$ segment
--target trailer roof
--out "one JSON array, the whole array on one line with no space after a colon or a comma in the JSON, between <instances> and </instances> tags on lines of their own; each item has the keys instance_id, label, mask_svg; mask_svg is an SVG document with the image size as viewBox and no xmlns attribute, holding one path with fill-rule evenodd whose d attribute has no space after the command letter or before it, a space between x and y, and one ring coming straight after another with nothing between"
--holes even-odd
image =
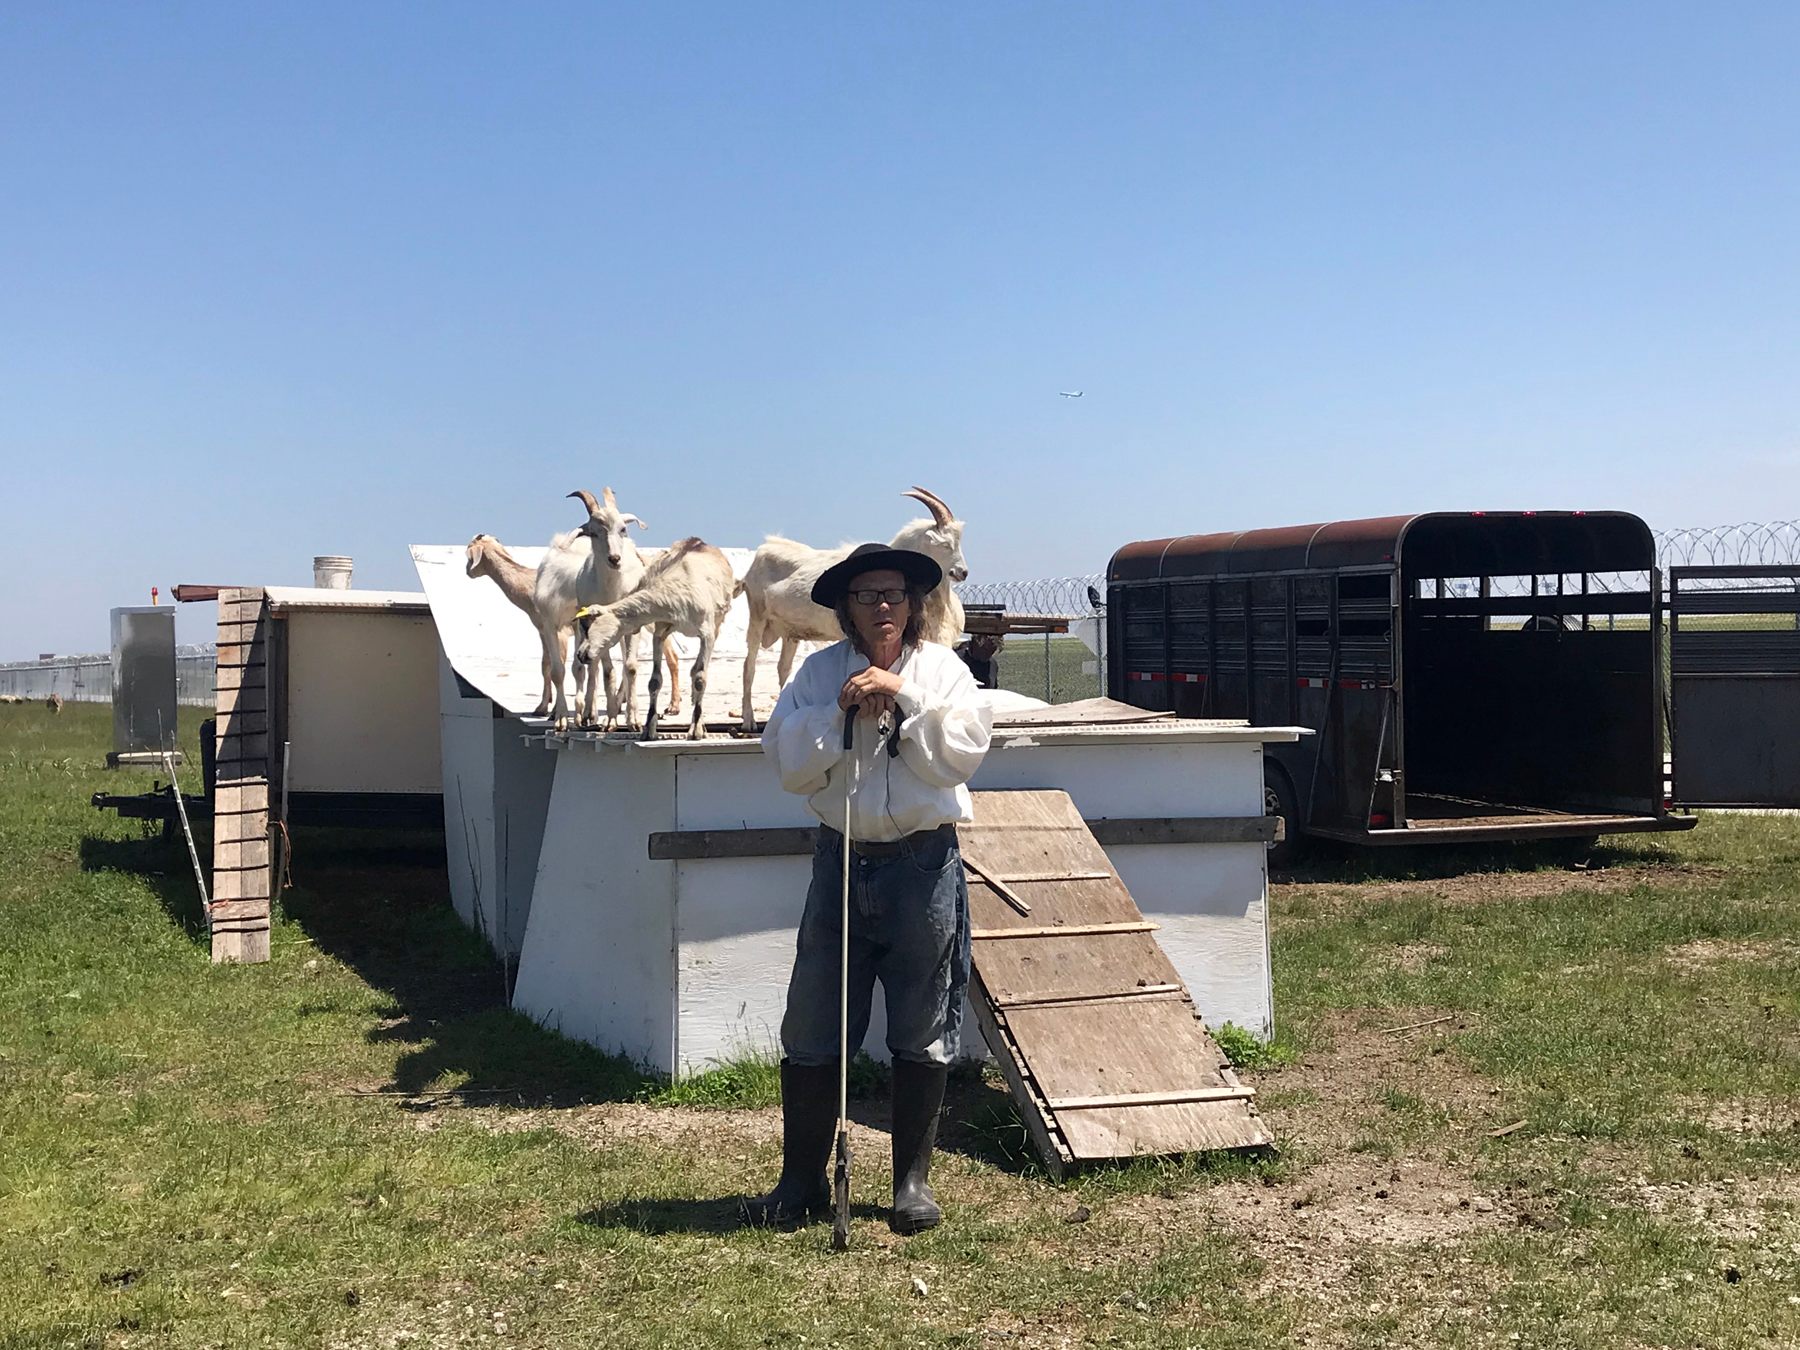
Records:
<instances>
[{"instance_id":1,"label":"trailer roof","mask_svg":"<svg viewBox=\"0 0 1800 1350\"><path fill-rule=\"evenodd\" d=\"M1646 523L1626 512L1475 512L1426 513L1148 540L1125 545L1114 554L1107 569L1109 582L1364 567L1396 566L1415 576L1462 576L1641 571L1654 566L1654 540Z\"/></svg>"}]
</instances>

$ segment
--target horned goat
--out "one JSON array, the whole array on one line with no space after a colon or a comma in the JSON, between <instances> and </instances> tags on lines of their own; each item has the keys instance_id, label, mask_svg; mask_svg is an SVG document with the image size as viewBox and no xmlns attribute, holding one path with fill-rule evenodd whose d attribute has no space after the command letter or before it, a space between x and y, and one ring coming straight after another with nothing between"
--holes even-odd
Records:
<instances>
[{"instance_id":1,"label":"horned goat","mask_svg":"<svg viewBox=\"0 0 1800 1350\"><path fill-rule=\"evenodd\" d=\"M465 572L471 578L490 577L506 598L524 613L538 631L542 647L541 667L543 679L542 697L532 716L546 716L553 705L552 649L566 654L574 635L573 625L554 632L548 632L540 621L535 595L538 570L521 563L491 534L477 534L467 547ZM671 712L679 710L680 694L678 658L672 644L663 652L672 679ZM574 669L576 700L581 701L588 666L577 662Z\"/></svg>"},{"instance_id":2,"label":"horned goat","mask_svg":"<svg viewBox=\"0 0 1800 1350\"><path fill-rule=\"evenodd\" d=\"M582 610L584 634L576 659L588 662L603 656L614 642L624 639L628 650L637 631L652 627L656 644L662 646L677 632L699 639L699 651L690 674L693 712L688 736L696 741L705 737L704 698L709 663L720 628L739 589L730 561L720 550L693 536L677 542L651 564L641 585L618 601ZM629 723L635 680L635 664L627 665L621 690L607 685L606 730L618 725L622 714ZM653 661L642 739L653 740L657 733L662 667ZM591 671L587 689L587 721L592 724L596 686Z\"/></svg>"},{"instance_id":3,"label":"horned goat","mask_svg":"<svg viewBox=\"0 0 1800 1350\"><path fill-rule=\"evenodd\" d=\"M758 729L751 699L758 652L781 642L777 681L784 687L791 673L797 644L801 641L836 641L842 637L834 612L811 601L812 586L823 572L850 553L851 545L823 551L779 536L769 536L757 551L742 583L748 606L747 649L743 679L742 728L749 733ZM936 495L916 486L904 494L926 505L932 518L912 520L894 536L890 545L930 555L943 569L944 581L927 595L921 614L921 637L951 647L961 639L965 613L952 587L967 579L968 572L962 551L964 525Z\"/></svg>"},{"instance_id":4,"label":"horned goat","mask_svg":"<svg viewBox=\"0 0 1800 1350\"><path fill-rule=\"evenodd\" d=\"M582 500L590 517L578 530L554 536L535 578L533 597L540 616L540 633L553 625L557 632L574 629L577 612L585 606L614 602L635 588L644 577L644 565L627 533L629 524L645 525L637 516L619 511L611 487L605 488L601 502L582 489L567 495ZM546 649L551 660L554 729L560 734L568 730L569 712L564 693L565 652L561 641ZM597 654L601 675L607 681L609 701L612 697L613 666L610 644ZM627 670L635 674L635 654L628 644L624 652Z\"/></svg>"}]
</instances>

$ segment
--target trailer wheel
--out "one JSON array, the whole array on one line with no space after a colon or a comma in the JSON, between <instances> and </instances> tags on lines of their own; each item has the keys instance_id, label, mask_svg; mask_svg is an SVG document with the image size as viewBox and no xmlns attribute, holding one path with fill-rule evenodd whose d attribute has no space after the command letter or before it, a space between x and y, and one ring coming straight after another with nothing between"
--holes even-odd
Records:
<instances>
[{"instance_id":1,"label":"trailer wheel","mask_svg":"<svg viewBox=\"0 0 1800 1350\"><path fill-rule=\"evenodd\" d=\"M1276 817L1281 824L1281 838L1267 845L1267 866L1272 871L1282 871L1291 867L1300 854L1302 843L1298 828L1298 808L1297 795L1287 774L1278 764L1265 760L1264 771L1265 814Z\"/></svg>"}]
</instances>

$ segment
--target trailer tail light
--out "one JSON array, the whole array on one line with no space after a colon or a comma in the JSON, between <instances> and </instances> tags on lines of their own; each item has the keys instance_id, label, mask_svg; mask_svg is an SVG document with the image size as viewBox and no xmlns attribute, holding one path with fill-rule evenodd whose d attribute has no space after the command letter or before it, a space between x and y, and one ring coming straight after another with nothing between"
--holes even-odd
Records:
<instances>
[{"instance_id":1,"label":"trailer tail light","mask_svg":"<svg viewBox=\"0 0 1800 1350\"><path fill-rule=\"evenodd\" d=\"M1390 813L1382 811L1372 811L1369 816L1368 824L1371 829L1389 828L1392 824L1392 817Z\"/></svg>"},{"instance_id":2,"label":"trailer tail light","mask_svg":"<svg viewBox=\"0 0 1800 1350\"><path fill-rule=\"evenodd\" d=\"M1674 810L1674 804L1672 796L1665 796L1662 800L1662 808L1665 812Z\"/></svg>"}]
</instances>

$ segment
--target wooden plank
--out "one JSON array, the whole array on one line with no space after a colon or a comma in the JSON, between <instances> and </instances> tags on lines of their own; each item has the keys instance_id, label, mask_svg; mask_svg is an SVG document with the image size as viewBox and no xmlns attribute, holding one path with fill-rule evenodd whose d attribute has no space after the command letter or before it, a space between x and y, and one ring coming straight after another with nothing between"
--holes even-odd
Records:
<instances>
[{"instance_id":1,"label":"wooden plank","mask_svg":"<svg viewBox=\"0 0 1800 1350\"><path fill-rule=\"evenodd\" d=\"M270 717L266 708L229 711L222 708L216 708L216 738L222 743L228 738L265 733L269 730ZM259 694L267 691L251 691Z\"/></svg>"},{"instance_id":2,"label":"wooden plank","mask_svg":"<svg viewBox=\"0 0 1800 1350\"><path fill-rule=\"evenodd\" d=\"M266 777L269 754L270 739L267 734L220 736L217 749L217 763L252 761L264 766L261 772Z\"/></svg>"},{"instance_id":3,"label":"wooden plank","mask_svg":"<svg viewBox=\"0 0 1800 1350\"><path fill-rule=\"evenodd\" d=\"M215 865L212 880L213 899L222 901L245 900L258 900L266 904L271 894L270 874L268 866L255 866L248 868L220 868Z\"/></svg>"},{"instance_id":4,"label":"wooden plank","mask_svg":"<svg viewBox=\"0 0 1800 1350\"><path fill-rule=\"evenodd\" d=\"M1177 975L1095 838L1066 794L1047 792L975 793L976 824L963 830L965 860L994 878L1042 877L1028 884L1037 922L1022 923L987 885L971 886L970 905L977 943L973 987L980 989L978 1019L1000 1059L1029 1128L1034 1110L1044 1117L1032 1138L1060 1167L1091 1159L1265 1145L1271 1141L1249 1098L1195 1012ZM1237 842L1245 830L1213 819L1158 818L1120 836L1131 842Z\"/></svg>"},{"instance_id":5,"label":"wooden plank","mask_svg":"<svg viewBox=\"0 0 1800 1350\"><path fill-rule=\"evenodd\" d=\"M269 789L266 781L243 781L230 784L215 785L214 802L215 816L246 811L267 811L269 802Z\"/></svg>"},{"instance_id":6,"label":"wooden plank","mask_svg":"<svg viewBox=\"0 0 1800 1350\"><path fill-rule=\"evenodd\" d=\"M268 708L268 690L263 685L251 686L242 685L215 690L215 709L218 714L259 712L266 713Z\"/></svg>"},{"instance_id":7,"label":"wooden plank","mask_svg":"<svg viewBox=\"0 0 1800 1350\"><path fill-rule=\"evenodd\" d=\"M212 933L212 959L214 963L259 963L268 961L270 953L270 937L267 929L251 932L243 932L220 928Z\"/></svg>"},{"instance_id":8,"label":"wooden plank","mask_svg":"<svg viewBox=\"0 0 1800 1350\"><path fill-rule=\"evenodd\" d=\"M1148 710L1108 698L1098 697L1040 708L1032 708L997 716L994 722L995 729L1019 726L1081 726L1126 724L1173 720L1174 712Z\"/></svg>"},{"instance_id":9,"label":"wooden plank","mask_svg":"<svg viewBox=\"0 0 1800 1350\"><path fill-rule=\"evenodd\" d=\"M1098 1003L1076 1009L1028 1008L1007 1011L1009 1028L1047 1101L1239 1087L1226 1061L1186 1002ZM1086 1109L1055 1115L1057 1125L1077 1158L1259 1146L1271 1139L1246 1101L1192 1101Z\"/></svg>"},{"instance_id":10,"label":"wooden plank","mask_svg":"<svg viewBox=\"0 0 1800 1350\"><path fill-rule=\"evenodd\" d=\"M1145 984L1144 985L1090 993L1073 993L1050 991L1035 991L1009 998L996 998L996 1005L1004 1009L1055 1005L1065 1007L1118 999L1185 998L1185 990L1179 983Z\"/></svg>"},{"instance_id":11,"label":"wooden plank","mask_svg":"<svg viewBox=\"0 0 1800 1350\"><path fill-rule=\"evenodd\" d=\"M270 861L270 842L265 832L261 838L233 841L214 839L214 870L224 869L233 870L268 868Z\"/></svg>"},{"instance_id":12,"label":"wooden plank","mask_svg":"<svg viewBox=\"0 0 1800 1350\"><path fill-rule=\"evenodd\" d=\"M1141 1156L1163 1156L1199 1152L1267 1147L1275 1141L1250 1100L1142 1105L1052 1113L1076 1161Z\"/></svg>"},{"instance_id":13,"label":"wooden plank","mask_svg":"<svg viewBox=\"0 0 1800 1350\"><path fill-rule=\"evenodd\" d=\"M224 763L215 763L215 785L244 784L260 784L266 787L269 781L266 763L252 760L235 760Z\"/></svg>"},{"instance_id":14,"label":"wooden plank","mask_svg":"<svg viewBox=\"0 0 1800 1350\"><path fill-rule=\"evenodd\" d=\"M1007 1029L1004 1014L997 1012L983 985L979 972L972 972L969 987L971 1007L986 1044L995 1052L996 1062L1045 1167L1055 1179L1062 1180L1074 1156L1054 1126L1047 1107L1023 1066L1023 1060Z\"/></svg>"},{"instance_id":15,"label":"wooden plank","mask_svg":"<svg viewBox=\"0 0 1800 1350\"><path fill-rule=\"evenodd\" d=\"M1031 1058L1034 1075L1049 1098L1078 1097L1223 1086L1219 1072L1229 1064L1189 1005L1168 1003L1099 1003L1075 1009L1025 1008L1008 1010L1008 1021L1019 1044Z\"/></svg>"},{"instance_id":16,"label":"wooden plank","mask_svg":"<svg viewBox=\"0 0 1800 1350\"><path fill-rule=\"evenodd\" d=\"M1191 817L1098 819L1088 824L1092 835L1103 846L1218 843L1269 843L1275 839L1276 818L1268 816L1240 817Z\"/></svg>"},{"instance_id":17,"label":"wooden plank","mask_svg":"<svg viewBox=\"0 0 1800 1350\"><path fill-rule=\"evenodd\" d=\"M215 811L213 833L215 843L226 842L239 842L267 837L270 828L269 815L266 807L242 812L222 813Z\"/></svg>"},{"instance_id":18,"label":"wooden plank","mask_svg":"<svg viewBox=\"0 0 1800 1350\"><path fill-rule=\"evenodd\" d=\"M979 957L986 985L997 999L1008 1005L1030 1000L1079 998L1141 988L1179 986L1179 975L1151 933L1131 933L1064 942L1038 940L984 941Z\"/></svg>"},{"instance_id":19,"label":"wooden plank","mask_svg":"<svg viewBox=\"0 0 1800 1350\"><path fill-rule=\"evenodd\" d=\"M1071 881L1106 880L1113 878L1115 874L1110 871L1072 871L1067 873L1051 872L1008 875L994 879L1011 886L1035 883L1058 883Z\"/></svg>"},{"instance_id":20,"label":"wooden plank","mask_svg":"<svg viewBox=\"0 0 1800 1350\"><path fill-rule=\"evenodd\" d=\"M814 826L653 832L646 837L649 859L667 861L803 855L812 853L818 832ZM1159 817L1151 818L1100 818L1082 823L1101 844L1268 842L1274 838L1274 821L1268 817ZM1066 833L1062 823L1025 823L994 826L979 822L958 827L966 853L974 839L1009 839L1018 856L1034 856L1026 837L1040 842ZM1063 875L1054 868L1021 866L1017 870L1032 880L1050 881ZM1089 880L1115 874L1081 867L1072 879ZM997 874L1012 884L1018 880L1012 870L995 864Z\"/></svg>"},{"instance_id":21,"label":"wooden plank","mask_svg":"<svg viewBox=\"0 0 1800 1350\"><path fill-rule=\"evenodd\" d=\"M1247 1101L1255 1097L1255 1088L1241 1086L1204 1088L1158 1092L1115 1094L1086 1097L1050 1098L1047 1103L1054 1112L1131 1106L1164 1105L1195 1102Z\"/></svg>"},{"instance_id":22,"label":"wooden plank","mask_svg":"<svg viewBox=\"0 0 1800 1350\"><path fill-rule=\"evenodd\" d=\"M1004 882L988 873L981 865L965 855L963 859L965 871L983 882L1014 910L1022 916L1030 916L1032 907L1021 898Z\"/></svg>"},{"instance_id":23,"label":"wooden plank","mask_svg":"<svg viewBox=\"0 0 1800 1350\"><path fill-rule=\"evenodd\" d=\"M266 658L266 644L260 641L250 643L235 643L220 644L216 653L216 668L241 667L265 664Z\"/></svg>"},{"instance_id":24,"label":"wooden plank","mask_svg":"<svg viewBox=\"0 0 1800 1350\"><path fill-rule=\"evenodd\" d=\"M216 924L224 921L260 918L266 921L270 915L271 903L269 896L255 898L216 900L209 906L209 918Z\"/></svg>"},{"instance_id":25,"label":"wooden plank","mask_svg":"<svg viewBox=\"0 0 1800 1350\"><path fill-rule=\"evenodd\" d=\"M989 889L978 887L970 888L970 912L973 925L980 928L1058 927L1073 923L1142 921L1142 916L1123 884L1115 876L1102 880L1077 880L1058 885L1033 886L1030 899L1033 912L1029 918L1021 916ZM965 850L965 861L972 855L977 863L1004 876L991 855L971 849Z\"/></svg>"},{"instance_id":26,"label":"wooden plank","mask_svg":"<svg viewBox=\"0 0 1800 1350\"><path fill-rule=\"evenodd\" d=\"M266 636L268 620L261 617L251 617L240 621L221 620L217 625L216 642L222 646L228 644L249 644L260 640Z\"/></svg>"},{"instance_id":27,"label":"wooden plank","mask_svg":"<svg viewBox=\"0 0 1800 1350\"><path fill-rule=\"evenodd\" d=\"M265 688L267 684L267 671L266 662L259 660L253 665L222 665L217 667L215 678L215 691L221 691L243 687Z\"/></svg>"},{"instance_id":28,"label":"wooden plank","mask_svg":"<svg viewBox=\"0 0 1800 1350\"><path fill-rule=\"evenodd\" d=\"M971 932L971 940L1039 939L1057 937L1077 937L1119 933L1146 933L1159 930L1160 925L1149 921L1133 921L1090 924L1072 924L1061 926L994 928L977 929Z\"/></svg>"},{"instance_id":29,"label":"wooden plank","mask_svg":"<svg viewBox=\"0 0 1800 1350\"><path fill-rule=\"evenodd\" d=\"M781 856L810 854L815 848L818 831L816 827L706 830L651 832L648 836L648 855L651 860L681 860Z\"/></svg>"},{"instance_id":30,"label":"wooden plank","mask_svg":"<svg viewBox=\"0 0 1800 1350\"><path fill-rule=\"evenodd\" d=\"M222 918L215 916L209 926L214 933L223 932L252 933L269 931L272 925L270 915L266 912L259 914L248 914L233 918Z\"/></svg>"}]
</instances>

